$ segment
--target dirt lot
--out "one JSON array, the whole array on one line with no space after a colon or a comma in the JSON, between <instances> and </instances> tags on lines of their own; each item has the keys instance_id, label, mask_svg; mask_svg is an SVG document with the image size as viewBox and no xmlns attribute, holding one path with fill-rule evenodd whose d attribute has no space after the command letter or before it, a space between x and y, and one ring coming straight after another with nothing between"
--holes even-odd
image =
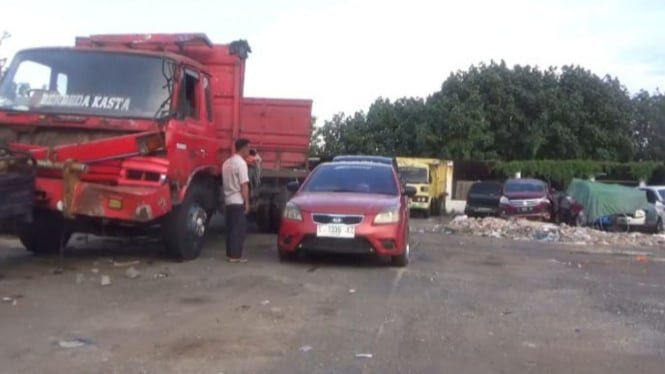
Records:
<instances>
[{"instance_id":1,"label":"dirt lot","mask_svg":"<svg viewBox=\"0 0 665 374\"><path fill-rule=\"evenodd\" d=\"M436 223L417 220L414 225L412 263L407 269L390 268L370 258L340 257L309 259L303 263L283 264L277 263L273 235L250 235L247 252L250 263L230 265L223 261L222 236L213 232L201 259L186 263L174 263L155 255L156 244L145 241L126 241L76 238L63 263L57 258L36 258L26 253L14 239L0 239L0 366L0 373L487 373L662 373L665 366L665 256L664 248L649 248L647 257L620 250L594 252L594 247L450 235L424 230ZM111 285L101 286L102 275L110 275Z\"/></svg>"}]
</instances>

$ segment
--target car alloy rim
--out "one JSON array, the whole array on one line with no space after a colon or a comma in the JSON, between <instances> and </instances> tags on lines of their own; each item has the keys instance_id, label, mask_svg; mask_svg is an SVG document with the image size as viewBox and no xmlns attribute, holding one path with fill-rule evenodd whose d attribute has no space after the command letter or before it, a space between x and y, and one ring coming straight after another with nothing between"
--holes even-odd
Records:
<instances>
[{"instance_id":1,"label":"car alloy rim","mask_svg":"<svg viewBox=\"0 0 665 374\"><path fill-rule=\"evenodd\" d=\"M206 228L205 226L207 219L207 214L204 209L197 205L193 205L190 209L188 213L189 218L188 222L190 231L193 232L196 237L201 238L205 235Z\"/></svg>"}]
</instances>

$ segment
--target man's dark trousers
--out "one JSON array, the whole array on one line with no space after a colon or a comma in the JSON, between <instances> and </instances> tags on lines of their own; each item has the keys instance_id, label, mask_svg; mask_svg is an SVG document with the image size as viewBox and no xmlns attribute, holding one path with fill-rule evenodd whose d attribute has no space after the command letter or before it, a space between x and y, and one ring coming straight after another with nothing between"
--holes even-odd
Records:
<instances>
[{"instance_id":1,"label":"man's dark trousers","mask_svg":"<svg viewBox=\"0 0 665 374\"><path fill-rule=\"evenodd\" d=\"M231 204L225 206L225 223L227 228L226 245L226 253L228 258L241 258L242 256L243 245L246 234L246 219L244 206L240 204Z\"/></svg>"}]
</instances>

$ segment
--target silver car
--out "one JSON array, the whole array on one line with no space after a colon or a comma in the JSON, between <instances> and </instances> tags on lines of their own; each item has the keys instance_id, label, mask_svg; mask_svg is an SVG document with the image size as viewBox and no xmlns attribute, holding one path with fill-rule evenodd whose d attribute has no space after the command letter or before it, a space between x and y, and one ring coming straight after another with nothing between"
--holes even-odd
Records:
<instances>
[{"instance_id":1,"label":"silver car","mask_svg":"<svg viewBox=\"0 0 665 374\"><path fill-rule=\"evenodd\" d=\"M644 186L637 188L646 192L646 197L649 205L643 215L624 216L618 217L618 225L643 228L641 229L655 233L664 233L665 209L665 186Z\"/></svg>"}]
</instances>

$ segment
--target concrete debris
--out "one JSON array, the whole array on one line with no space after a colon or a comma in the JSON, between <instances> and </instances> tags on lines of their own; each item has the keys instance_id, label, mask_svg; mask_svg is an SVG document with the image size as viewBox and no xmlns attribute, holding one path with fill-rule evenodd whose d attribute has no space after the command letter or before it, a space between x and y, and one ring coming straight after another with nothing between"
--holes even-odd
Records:
<instances>
[{"instance_id":1,"label":"concrete debris","mask_svg":"<svg viewBox=\"0 0 665 374\"><path fill-rule=\"evenodd\" d=\"M108 275L102 275L100 281L101 286L109 286L112 284L111 279L112 278Z\"/></svg>"},{"instance_id":2,"label":"concrete debris","mask_svg":"<svg viewBox=\"0 0 665 374\"><path fill-rule=\"evenodd\" d=\"M265 306L269 304L270 304L270 300L264 300L259 303L263 306Z\"/></svg>"},{"instance_id":3,"label":"concrete debris","mask_svg":"<svg viewBox=\"0 0 665 374\"><path fill-rule=\"evenodd\" d=\"M73 348L79 348L88 345L92 344L91 343L88 339L80 338L75 338L77 339L64 340L60 340L58 341L58 345L62 348L72 349Z\"/></svg>"},{"instance_id":4,"label":"concrete debris","mask_svg":"<svg viewBox=\"0 0 665 374\"><path fill-rule=\"evenodd\" d=\"M350 289L348 290L349 294L353 294L356 293L356 290L354 289Z\"/></svg>"},{"instance_id":5,"label":"concrete debris","mask_svg":"<svg viewBox=\"0 0 665 374\"><path fill-rule=\"evenodd\" d=\"M564 224L560 225L544 222L529 221L522 219L511 219L507 220L491 217L479 219L457 216L441 231L447 234L451 233L496 238L503 238L523 241L532 240L544 242L555 242L570 243L582 245L625 246L633 246L656 247L665 245L665 235L652 235L640 233L621 233L600 231L587 227L572 227Z\"/></svg>"},{"instance_id":6,"label":"concrete debris","mask_svg":"<svg viewBox=\"0 0 665 374\"><path fill-rule=\"evenodd\" d=\"M369 359L373 358L373 354L369 353L358 353L354 356L357 358L365 358Z\"/></svg>"},{"instance_id":7,"label":"concrete debris","mask_svg":"<svg viewBox=\"0 0 665 374\"><path fill-rule=\"evenodd\" d=\"M140 272L137 270L132 266L128 268L127 269L125 272L126 277L133 279L137 278L140 276Z\"/></svg>"},{"instance_id":8,"label":"concrete debris","mask_svg":"<svg viewBox=\"0 0 665 374\"><path fill-rule=\"evenodd\" d=\"M301 346L299 349L299 351L305 353L310 351L314 348L312 346L306 345L305 346Z\"/></svg>"},{"instance_id":9,"label":"concrete debris","mask_svg":"<svg viewBox=\"0 0 665 374\"><path fill-rule=\"evenodd\" d=\"M113 261L113 266L116 267L124 267L138 265L140 264L140 261L136 260L132 261L122 262L119 262Z\"/></svg>"}]
</instances>

